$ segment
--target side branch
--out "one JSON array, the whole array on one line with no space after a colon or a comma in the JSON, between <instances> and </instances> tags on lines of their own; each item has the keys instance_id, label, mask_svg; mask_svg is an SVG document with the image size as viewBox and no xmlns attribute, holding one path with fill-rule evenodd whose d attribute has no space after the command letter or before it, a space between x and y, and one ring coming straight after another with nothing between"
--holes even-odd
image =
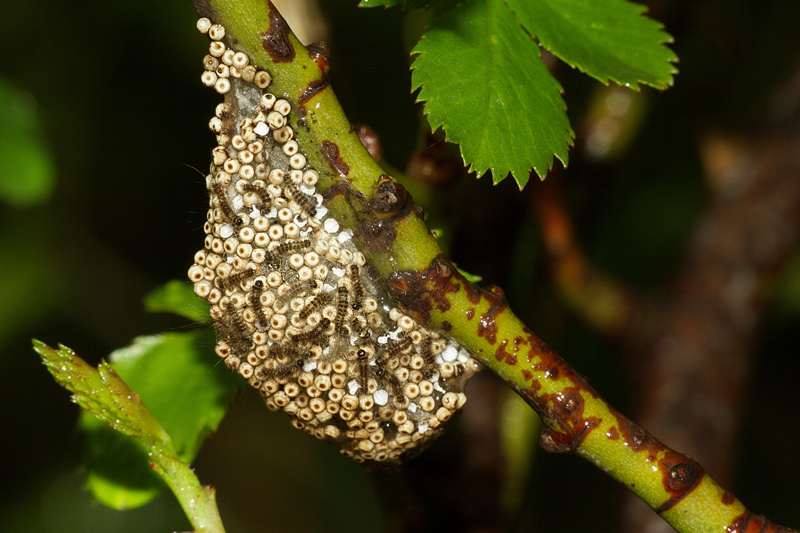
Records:
<instances>
[{"instance_id":1,"label":"side branch","mask_svg":"<svg viewBox=\"0 0 800 533\"><path fill-rule=\"evenodd\" d=\"M587 459L632 490L680 532L724 531L789 531L752 515L737 499L714 482L694 460L664 446L643 429L611 408L569 365L542 342L511 312L500 289L485 291L468 282L444 256L422 219L422 213L399 183L384 175L352 130L327 81L329 63L324 44L305 48L294 36L273 5L258 0L194 0L198 13L226 27L231 47L246 52L258 66L272 71L272 91L291 102L296 112L296 137L311 165L320 170L320 183L326 206L343 226L351 229L358 244L404 310L421 323L451 335L516 390L541 415L545 428L540 442L547 451L574 453Z\"/></svg>"},{"instance_id":2,"label":"side branch","mask_svg":"<svg viewBox=\"0 0 800 533\"><path fill-rule=\"evenodd\" d=\"M552 277L566 304L596 330L610 336L621 336L627 333L641 306L635 295L619 282L598 271L592 266L578 243L570 220L565 208L559 182L551 177L532 189L531 209L537 216L540 222L543 245L551 261Z\"/></svg>"}]
</instances>

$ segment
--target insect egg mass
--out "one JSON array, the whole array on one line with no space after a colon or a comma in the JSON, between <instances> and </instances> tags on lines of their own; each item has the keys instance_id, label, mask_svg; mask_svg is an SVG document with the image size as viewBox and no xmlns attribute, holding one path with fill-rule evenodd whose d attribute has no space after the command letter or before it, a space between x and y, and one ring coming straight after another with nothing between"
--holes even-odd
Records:
<instances>
[{"instance_id":1,"label":"insect egg mass","mask_svg":"<svg viewBox=\"0 0 800 533\"><path fill-rule=\"evenodd\" d=\"M290 101L267 92L273 76L255 66L246 54L229 49L225 42L225 28L202 17L196 27L212 39L200 81L226 97L208 124L217 139L206 184L210 197L204 244L188 273L196 294L208 301L218 335L215 352L263 396L269 409L286 412L294 426L321 440L334 442L343 454L360 462L397 463L431 440L465 402L464 385L477 368L475 360L450 337L417 324L394 303L352 236L328 211L317 188L320 173L309 166L302 147L294 137L295 120Z\"/></svg>"}]
</instances>

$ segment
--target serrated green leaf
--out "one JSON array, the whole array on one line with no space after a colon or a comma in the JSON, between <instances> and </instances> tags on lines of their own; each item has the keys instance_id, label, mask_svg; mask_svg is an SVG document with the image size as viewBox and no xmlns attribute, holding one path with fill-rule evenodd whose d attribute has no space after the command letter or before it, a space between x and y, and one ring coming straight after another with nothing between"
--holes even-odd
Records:
<instances>
[{"instance_id":1,"label":"serrated green leaf","mask_svg":"<svg viewBox=\"0 0 800 533\"><path fill-rule=\"evenodd\" d=\"M412 89L421 88L418 99L425 102L425 110L432 128L443 128L449 141L459 144L465 164L480 177L488 170L492 171L494 183L500 182L511 172L521 189L527 183L531 167L543 178L552 166L554 156L566 165L574 134L569 124L560 86L543 65L538 46L519 26L513 14L502 0L468 0L435 18L413 52L416 56L412 65Z\"/></svg>"},{"instance_id":2,"label":"serrated green leaf","mask_svg":"<svg viewBox=\"0 0 800 533\"><path fill-rule=\"evenodd\" d=\"M55 188L56 178L55 166L49 150L46 145L34 98L5 80L0 79L0 123L0 199L17 206L29 206L46 200Z\"/></svg>"},{"instance_id":3,"label":"serrated green leaf","mask_svg":"<svg viewBox=\"0 0 800 533\"><path fill-rule=\"evenodd\" d=\"M208 303L195 295L191 283L176 280L172 280L146 295L144 299L145 308L150 312L169 312L192 320L197 323L207 323L211 321L208 311Z\"/></svg>"},{"instance_id":4,"label":"serrated green leaf","mask_svg":"<svg viewBox=\"0 0 800 533\"><path fill-rule=\"evenodd\" d=\"M536 37L542 45L568 64L605 83L611 81L637 90L640 82L662 90L672 84L674 75L677 71L673 64L678 58L664 43L671 42L671 37L663 31L660 23L644 16L647 7L624 0L507 0L508 5L526 30Z\"/></svg>"}]
</instances>

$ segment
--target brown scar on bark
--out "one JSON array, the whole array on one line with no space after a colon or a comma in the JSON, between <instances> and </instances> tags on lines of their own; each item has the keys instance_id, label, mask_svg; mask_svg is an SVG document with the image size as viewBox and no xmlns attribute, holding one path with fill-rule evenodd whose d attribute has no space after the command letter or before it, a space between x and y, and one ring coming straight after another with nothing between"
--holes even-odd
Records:
<instances>
[{"instance_id":1,"label":"brown scar on bark","mask_svg":"<svg viewBox=\"0 0 800 533\"><path fill-rule=\"evenodd\" d=\"M574 453L592 430L599 426L601 420L595 416L584 417L585 402L580 393L582 389L578 387L567 387L555 394L539 393L536 386L520 391L523 396L544 418L547 426L542 432L540 438L540 446L545 450L552 453Z\"/></svg>"},{"instance_id":2,"label":"brown scar on bark","mask_svg":"<svg viewBox=\"0 0 800 533\"><path fill-rule=\"evenodd\" d=\"M438 311L446 312L452 307L446 295L458 292L467 281L450 263L442 253L435 257L424 271L396 271L389 276L389 288L404 309L416 315L419 321L426 323L430 320L431 310L435 307Z\"/></svg>"},{"instance_id":3,"label":"brown scar on bark","mask_svg":"<svg viewBox=\"0 0 800 533\"><path fill-rule=\"evenodd\" d=\"M369 206L375 211L381 213L394 213L408 207L411 202L411 197L402 185L387 175L383 173L379 179L378 187L369 202Z\"/></svg>"},{"instance_id":4,"label":"brown scar on bark","mask_svg":"<svg viewBox=\"0 0 800 533\"><path fill-rule=\"evenodd\" d=\"M323 74L327 75L331 64L330 55L330 47L323 41L318 41L308 45L307 48L309 57L317 64Z\"/></svg>"},{"instance_id":5,"label":"brown scar on bark","mask_svg":"<svg viewBox=\"0 0 800 533\"><path fill-rule=\"evenodd\" d=\"M663 455L657 463L665 490L671 497L655 509L657 513L662 514L671 509L696 488L700 483L705 475L704 469L692 458L669 449L647 432L644 428L615 411L612 411L617 419L619 430L625 444L635 452L644 452L648 454L646 461L653 463L659 455Z\"/></svg>"},{"instance_id":6,"label":"brown scar on bark","mask_svg":"<svg viewBox=\"0 0 800 533\"><path fill-rule=\"evenodd\" d=\"M796 533L797 530L773 524L769 520L764 517L759 515L754 515L751 511L747 511L736 518L724 531L728 533Z\"/></svg>"},{"instance_id":7,"label":"brown scar on bark","mask_svg":"<svg viewBox=\"0 0 800 533\"><path fill-rule=\"evenodd\" d=\"M515 353L508 353L505 349L508 344L508 340L503 340L500 345L497 349L495 353L495 358L499 361L503 361L507 364L513 366L517 364L517 358Z\"/></svg>"},{"instance_id":8,"label":"brown scar on bark","mask_svg":"<svg viewBox=\"0 0 800 533\"><path fill-rule=\"evenodd\" d=\"M304 104L316 95L328 88L330 84L328 73L330 69L330 51L327 44L323 41L318 41L307 46L308 55L315 63L319 67L321 75L319 79L309 82L297 100L301 109L305 112Z\"/></svg>"},{"instance_id":9,"label":"brown scar on bark","mask_svg":"<svg viewBox=\"0 0 800 533\"><path fill-rule=\"evenodd\" d=\"M349 174L350 169L346 162L341 158L339 148L337 144L328 140L323 140L321 147L321 153L323 157L334 172L341 177L345 177Z\"/></svg>"},{"instance_id":10,"label":"brown scar on bark","mask_svg":"<svg viewBox=\"0 0 800 533\"><path fill-rule=\"evenodd\" d=\"M484 297L491 302L491 306L485 314L481 315L477 330L478 337L485 337L488 343L493 345L496 341L497 331L496 317L505 310L508 306L504 293L498 286L492 286L488 292L484 293Z\"/></svg>"},{"instance_id":11,"label":"brown scar on bark","mask_svg":"<svg viewBox=\"0 0 800 533\"><path fill-rule=\"evenodd\" d=\"M666 491L670 494L671 498L662 504L656 509L657 513L662 514L673 507L694 490L700 483L705 474L704 469L695 461L689 457L668 449L665 456L658 463L662 477L662 482Z\"/></svg>"},{"instance_id":12,"label":"brown scar on bark","mask_svg":"<svg viewBox=\"0 0 800 533\"><path fill-rule=\"evenodd\" d=\"M363 194L353 188L349 180L338 180L321 192L324 202L328 202L337 196L344 196L346 201L352 205L354 198L358 200L363 200L364 196Z\"/></svg>"},{"instance_id":13,"label":"brown scar on bark","mask_svg":"<svg viewBox=\"0 0 800 533\"><path fill-rule=\"evenodd\" d=\"M498 361L503 361L512 366L517 364L519 350L520 350L524 343L524 338L517 336L511 342L511 353L507 352L506 348L509 344L508 340L504 339L494 355ZM523 374L527 382L532 377L531 371L523 370Z\"/></svg>"},{"instance_id":14,"label":"brown scar on bark","mask_svg":"<svg viewBox=\"0 0 800 533\"><path fill-rule=\"evenodd\" d=\"M271 57L274 63L285 63L293 61L295 57L295 50L289 38L290 28L282 16L270 1L269 8L270 27L268 31L262 35L262 45L264 49Z\"/></svg>"},{"instance_id":15,"label":"brown scar on bark","mask_svg":"<svg viewBox=\"0 0 800 533\"><path fill-rule=\"evenodd\" d=\"M327 77L310 82L303 91L298 99L298 102L301 106L308 102L313 97L329 87L329 81Z\"/></svg>"},{"instance_id":16,"label":"brown scar on bark","mask_svg":"<svg viewBox=\"0 0 800 533\"><path fill-rule=\"evenodd\" d=\"M526 387L516 387L519 395L542 416L546 426L541 435L540 444L546 451L557 453L574 453L589 434L601 424L602 420L593 416L584 416L585 402L583 392L595 398L598 396L583 376L574 371L567 363L528 329L524 328L525 337L515 337L510 343L514 345L514 356L509 360L506 356L497 359L510 365L519 363L520 350L529 350L522 360L532 365L530 369L524 368L520 371L526 383L531 383ZM564 379L572 383L555 393L541 393L542 385L534 372L541 374L546 378L554 380ZM501 346L504 352L509 344L508 340L503 340Z\"/></svg>"},{"instance_id":17,"label":"brown scar on bark","mask_svg":"<svg viewBox=\"0 0 800 533\"><path fill-rule=\"evenodd\" d=\"M360 207L368 216L361 222L355 232L367 251L373 253L377 253L391 249L397 234L396 226L403 219L416 211L411 195L407 193L403 186L385 174L380 176L378 187L368 202Z\"/></svg>"}]
</instances>

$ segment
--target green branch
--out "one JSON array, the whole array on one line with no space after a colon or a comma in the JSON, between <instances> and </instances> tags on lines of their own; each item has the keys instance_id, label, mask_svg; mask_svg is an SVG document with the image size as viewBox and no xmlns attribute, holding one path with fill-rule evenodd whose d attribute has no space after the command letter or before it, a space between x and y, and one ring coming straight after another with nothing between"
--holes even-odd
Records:
<instances>
[{"instance_id":1,"label":"green branch","mask_svg":"<svg viewBox=\"0 0 800 533\"><path fill-rule=\"evenodd\" d=\"M247 54L255 64L272 72L271 92L293 104L292 121L296 137L309 163L320 172L320 189L328 207L343 227L349 227L363 250L405 312L427 326L444 331L470 350L481 362L506 381L543 419L542 445L547 451L574 453L585 458L628 487L680 532L747 531L762 519L751 514L741 502L714 482L694 460L666 447L640 427L614 410L564 361L533 334L509 309L501 290L485 291L466 280L446 259L422 219L422 213L399 183L387 176L362 147L327 82L328 59L322 46L305 49L289 30L273 5L260 0L193 0L199 14L226 28L228 45ZM770 531L791 531L773 526Z\"/></svg>"}]
</instances>

